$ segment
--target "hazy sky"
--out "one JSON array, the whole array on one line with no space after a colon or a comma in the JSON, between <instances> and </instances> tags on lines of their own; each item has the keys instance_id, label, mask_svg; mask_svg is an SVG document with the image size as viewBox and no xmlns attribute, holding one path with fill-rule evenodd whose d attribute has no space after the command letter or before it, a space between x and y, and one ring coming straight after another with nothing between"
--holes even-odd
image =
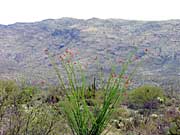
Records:
<instances>
[{"instance_id":1,"label":"hazy sky","mask_svg":"<svg viewBox=\"0 0 180 135\"><path fill-rule=\"evenodd\" d=\"M106 18L132 19L139 20L159 20L176 19L180 19L180 0L0 0L0 24L9 24L17 22L29 22L38 21L50 18L54 19L64 17L70 17L77 18L86 19L94 17L105 19Z\"/></svg>"}]
</instances>

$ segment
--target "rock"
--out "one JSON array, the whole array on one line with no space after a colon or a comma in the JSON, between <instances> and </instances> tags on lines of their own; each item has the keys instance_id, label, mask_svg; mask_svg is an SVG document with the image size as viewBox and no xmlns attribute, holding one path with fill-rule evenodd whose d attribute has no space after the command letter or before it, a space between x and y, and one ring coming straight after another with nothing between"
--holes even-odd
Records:
<instances>
[{"instance_id":1,"label":"rock","mask_svg":"<svg viewBox=\"0 0 180 135\"><path fill-rule=\"evenodd\" d=\"M95 74L97 70L95 63L90 61L96 55L107 73L110 71L108 66L110 62L108 59L109 56L114 63L119 58L126 59L128 54L137 48L135 64L143 58L143 63L141 67L138 68L136 75L134 78L135 82L134 83L135 86L147 83L162 85L167 90L173 89L179 91L180 73L179 64L180 66L180 24L180 20L159 21L155 22L139 21L131 21L116 19L103 20L95 18L86 20L67 18L64 18L55 20L51 19L32 23L17 23L10 25L0 25L0 78L17 78L23 75L31 82L38 76L40 76L52 83L57 83L55 72L53 72L53 68L48 66L48 59L44 59L43 49L48 48L50 53L54 56L55 60L60 60L56 57L68 48L79 49L78 59L82 59L83 63L91 62L88 69ZM118 66L118 70L122 67Z\"/></svg>"}]
</instances>

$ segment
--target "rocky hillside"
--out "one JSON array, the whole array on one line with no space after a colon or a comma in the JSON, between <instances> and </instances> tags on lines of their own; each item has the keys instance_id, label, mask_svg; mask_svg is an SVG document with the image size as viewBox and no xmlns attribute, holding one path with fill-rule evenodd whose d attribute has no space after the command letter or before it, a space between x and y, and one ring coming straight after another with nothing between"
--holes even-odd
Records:
<instances>
[{"instance_id":1,"label":"rocky hillside","mask_svg":"<svg viewBox=\"0 0 180 135\"><path fill-rule=\"evenodd\" d=\"M69 18L63 18L55 20L50 19L39 22L29 23L17 23L10 25L0 25L0 78L18 78L24 76L30 80L47 80L51 82L55 81L52 66L47 58L44 54L44 49L48 48L51 53L56 57L68 48L79 50L78 58L84 62L88 62L97 56L101 64L104 65L103 69L107 72L110 70L105 66L109 64L108 56L109 57L116 62L119 59L124 59L129 53L137 48L136 57L141 58L145 57L145 51L148 51L149 55L144 61L138 69L136 82L142 83L153 83L176 89L178 90L180 83L180 20L174 20L154 22L138 21L131 21L116 19L111 19L105 20L94 18L86 20L82 20ZM95 71L97 68L91 64L89 68ZM58 65L61 62L57 62Z\"/></svg>"}]
</instances>

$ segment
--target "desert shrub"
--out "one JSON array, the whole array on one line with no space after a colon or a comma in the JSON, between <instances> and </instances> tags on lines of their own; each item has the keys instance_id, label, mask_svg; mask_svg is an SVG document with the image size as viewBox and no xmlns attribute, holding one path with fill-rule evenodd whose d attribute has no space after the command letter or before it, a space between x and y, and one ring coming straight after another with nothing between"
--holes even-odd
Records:
<instances>
[{"instance_id":1,"label":"desert shrub","mask_svg":"<svg viewBox=\"0 0 180 135\"><path fill-rule=\"evenodd\" d=\"M166 110L164 110L163 114L164 112L164 118L160 121L164 124L162 125L166 125L167 129L166 127L166 134L171 135L179 135L180 133L180 112L177 107L173 106L169 107L168 106Z\"/></svg>"},{"instance_id":2,"label":"desert shrub","mask_svg":"<svg viewBox=\"0 0 180 135\"><path fill-rule=\"evenodd\" d=\"M168 135L179 135L180 133L180 116L176 116L178 117L175 117L173 121L171 122Z\"/></svg>"},{"instance_id":3,"label":"desert shrub","mask_svg":"<svg viewBox=\"0 0 180 135\"><path fill-rule=\"evenodd\" d=\"M62 122L61 119L61 115L59 115L59 113L55 106L50 105L43 103L41 104L39 104L32 107L26 108L26 106L23 115L22 114L21 119L23 119L23 125L21 125L21 128L19 132L21 134L25 134L32 135L36 134L39 135L58 134L60 127L58 127L60 124L57 123ZM64 127L63 126L63 125L60 126Z\"/></svg>"},{"instance_id":4,"label":"desert shrub","mask_svg":"<svg viewBox=\"0 0 180 135\"><path fill-rule=\"evenodd\" d=\"M14 81L10 80L1 80L0 83L0 88L1 96L6 93L9 94L13 92L18 89L18 86Z\"/></svg>"},{"instance_id":5,"label":"desert shrub","mask_svg":"<svg viewBox=\"0 0 180 135\"><path fill-rule=\"evenodd\" d=\"M34 99L37 98L38 93L40 93L39 89L35 87L31 86L26 86L28 87L25 87L19 90L20 91L18 95L18 104L27 104L31 103L32 100L36 100Z\"/></svg>"},{"instance_id":6,"label":"desert shrub","mask_svg":"<svg viewBox=\"0 0 180 135\"><path fill-rule=\"evenodd\" d=\"M144 86L139 87L133 90L129 93L129 107L132 108L141 108L152 109L157 108L158 105L161 99L164 99L164 95L163 90L159 87L152 86L148 85L144 85Z\"/></svg>"},{"instance_id":7,"label":"desert shrub","mask_svg":"<svg viewBox=\"0 0 180 135\"><path fill-rule=\"evenodd\" d=\"M36 134L39 135L58 134L60 129L65 130L60 127L59 127L58 123L60 122L65 123L61 121L61 117L58 104L53 104L53 105L46 103L48 102L43 102L43 99L39 89L36 88L31 86L27 86L22 88L18 87L18 86L15 82L11 81L0 81L0 130L0 134L15 135L25 134L32 135Z\"/></svg>"},{"instance_id":8,"label":"desert shrub","mask_svg":"<svg viewBox=\"0 0 180 135\"><path fill-rule=\"evenodd\" d=\"M37 90L38 91L36 87L29 86L23 87L25 88L20 88L14 81L8 80L4 80L0 81L0 97L1 103L3 103L5 105L4 103L8 103L11 104L14 99L17 103L17 104L21 104L25 103L30 102L35 94L37 94Z\"/></svg>"},{"instance_id":9,"label":"desert shrub","mask_svg":"<svg viewBox=\"0 0 180 135\"><path fill-rule=\"evenodd\" d=\"M0 118L1 120L3 116L4 116L7 109L9 107L13 104L13 101L16 96L17 94L18 96L19 90L18 92L18 87L15 82L11 81L9 81L1 80L0 83Z\"/></svg>"},{"instance_id":10,"label":"desert shrub","mask_svg":"<svg viewBox=\"0 0 180 135\"><path fill-rule=\"evenodd\" d=\"M120 107L118 107L115 111L112 118L115 119L119 119L121 117L125 118L129 118L131 113L130 112L128 109Z\"/></svg>"}]
</instances>

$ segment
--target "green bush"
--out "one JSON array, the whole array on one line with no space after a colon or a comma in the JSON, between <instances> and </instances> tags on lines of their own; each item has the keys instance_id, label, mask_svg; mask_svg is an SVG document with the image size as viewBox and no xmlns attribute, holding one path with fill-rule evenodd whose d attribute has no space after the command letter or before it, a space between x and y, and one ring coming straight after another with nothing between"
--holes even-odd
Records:
<instances>
[{"instance_id":1,"label":"green bush","mask_svg":"<svg viewBox=\"0 0 180 135\"><path fill-rule=\"evenodd\" d=\"M39 92L43 92L38 89L34 87L30 86L28 86L21 88L14 82L12 81L7 80L5 81L0 81L0 133L9 135L24 134L32 135L37 134L41 135L41 134L45 135L46 134L58 134L60 130L64 132L64 129L59 127L60 124L57 124L60 122L65 123L63 122L62 122L60 113L55 104L48 104L47 102L43 102L42 94ZM63 124L60 125L63 127Z\"/></svg>"},{"instance_id":2,"label":"green bush","mask_svg":"<svg viewBox=\"0 0 180 135\"><path fill-rule=\"evenodd\" d=\"M9 93L13 92L13 90L17 90L18 88L17 84L13 81L9 80L1 80L0 83L0 92L3 92L4 89L4 92Z\"/></svg>"},{"instance_id":3,"label":"green bush","mask_svg":"<svg viewBox=\"0 0 180 135\"><path fill-rule=\"evenodd\" d=\"M176 116L178 117L174 117L176 118L171 122L168 135L179 135L180 133L180 116Z\"/></svg>"},{"instance_id":4,"label":"green bush","mask_svg":"<svg viewBox=\"0 0 180 135\"><path fill-rule=\"evenodd\" d=\"M13 105L13 100L16 96L18 92L18 86L13 81L9 81L1 80L0 83L0 118L1 120L3 116L4 116L7 109L7 108L11 106L12 103Z\"/></svg>"},{"instance_id":5,"label":"green bush","mask_svg":"<svg viewBox=\"0 0 180 135\"><path fill-rule=\"evenodd\" d=\"M163 90L159 87L147 85L145 85L140 87L139 87L131 91L130 90L129 97L129 104L130 108L145 108L149 109L156 108L160 101L161 103L164 98L164 95Z\"/></svg>"}]
</instances>

